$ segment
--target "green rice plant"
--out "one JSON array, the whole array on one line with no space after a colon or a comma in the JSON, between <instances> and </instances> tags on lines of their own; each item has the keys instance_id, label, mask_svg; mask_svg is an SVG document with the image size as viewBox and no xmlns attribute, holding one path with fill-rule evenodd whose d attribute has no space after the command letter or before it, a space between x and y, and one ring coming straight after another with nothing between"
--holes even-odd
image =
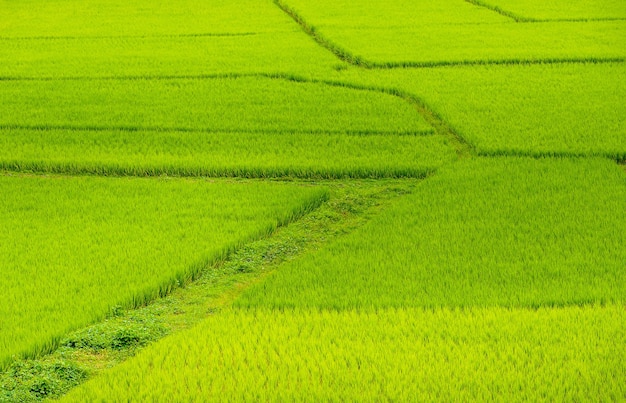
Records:
<instances>
[{"instance_id":1,"label":"green rice plant","mask_svg":"<svg viewBox=\"0 0 626 403\"><path fill-rule=\"evenodd\" d=\"M166 293L193 278L210 262L223 258L242 243L265 235L317 206L328 197L324 189L290 184L251 182L237 183L201 180L76 177L51 177L1 175L0 180L0 222L0 266L3 298L0 307L0 364L6 364L13 356L38 354L53 349L61 336L71 330L103 318L115 306L136 306Z\"/></svg>"},{"instance_id":2,"label":"green rice plant","mask_svg":"<svg viewBox=\"0 0 626 403\"><path fill-rule=\"evenodd\" d=\"M510 154L540 156L559 155L599 155L621 160L626 159L626 96L626 65L622 63L610 64L590 64L455 67L435 69L376 71L364 72L352 69L336 74L337 79L367 85L397 88L421 99L462 137L482 155Z\"/></svg>"},{"instance_id":3,"label":"green rice plant","mask_svg":"<svg viewBox=\"0 0 626 403\"><path fill-rule=\"evenodd\" d=\"M279 32L291 29L294 25L268 0L180 0L173 2L162 0L137 0L130 2L119 0L53 0L42 2L35 0L23 0L4 4L0 11L0 31L3 37L42 37L131 36L182 35L227 33L236 34L255 32Z\"/></svg>"},{"instance_id":4,"label":"green rice plant","mask_svg":"<svg viewBox=\"0 0 626 403\"><path fill-rule=\"evenodd\" d=\"M351 1L336 1L276 0L279 5L322 43L349 62L371 67L425 66L455 64L538 62L610 59L624 60L626 53L623 45L626 41L626 21L563 22L549 22L538 24L519 24L505 16L463 0L442 1L436 0L416 1L404 0L391 2Z\"/></svg>"},{"instance_id":5,"label":"green rice plant","mask_svg":"<svg viewBox=\"0 0 626 403\"><path fill-rule=\"evenodd\" d=\"M58 130L0 130L0 168L17 171L60 172L124 175L148 175L211 176L335 178L370 177L421 177L456 158L454 150L445 139L439 136L394 136L383 134L360 135L320 133L316 134L296 133L269 134L265 133L209 133L205 132Z\"/></svg>"},{"instance_id":6,"label":"green rice plant","mask_svg":"<svg viewBox=\"0 0 626 403\"><path fill-rule=\"evenodd\" d=\"M414 192L354 232L322 249L287 264L265 281L246 291L234 304L240 307L315 307L341 309L391 307L482 307L495 306L520 307L562 306L626 301L626 274L624 270L626 235L622 227L626 219L626 181L622 171L612 161L589 159L561 159L491 158L459 162L424 181Z\"/></svg>"},{"instance_id":7,"label":"green rice plant","mask_svg":"<svg viewBox=\"0 0 626 403\"><path fill-rule=\"evenodd\" d=\"M43 3L35 1L22 1L4 5L0 11L0 77L77 77L183 75L227 73L289 72L306 73L329 70L337 64L337 59L303 35L297 25L269 0L204 1L186 0L173 2L140 0L131 2L116 0L59 1L54 0Z\"/></svg>"},{"instance_id":8,"label":"green rice plant","mask_svg":"<svg viewBox=\"0 0 626 403\"><path fill-rule=\"evenodd\" d=\"M626 391L623 380L626 375L626 350L622 347L626 333L626 312L622 305L532 309L479 308L464 310L389 309L370 312L356 311L330 311L314 309L279 310L258 309L229 311L209 318L197 327L152 345L132 359L69 393L62 402L104 401L156 402L209 401L559 401L620 400Z\"/></svg>"},{"instance_id":9,"label":"green rice plant","mask_svg":"<svg viewBox=\"0 0 626 403\"><path fill-rule=\"evenodd\" d=\"M622 1L618 0L561 0L553 1L531 0L481 0L475 2L490 7L497 8L506 12L510 12L532 21L561 20L579 20L586 21L590 20L619 19L626 19L626 7Z\"/></svg>"},{"instance_id":10,"label":"green rice plant","mask_svg":"<svg viewBox=\"0 0 626 403\"><path fill-rule=\"evenodd\" d=\"M217 35L126 37L28 38L0 39L0 77L6 78L35 77L60 78L68 77L163 76L176 76L230 73L269 73L278 72L310 75L330 71L339 63L332 54L317 46L292 23L294 27L291 32L265 33L242 35Z\"/></svg>"},{"instance_id":11,"label":"green rice plant","mask_svg":"<svg viewBox=\"0 0 626 403\"><path fill-rule=\"evenodd\" d=\"M0 126L7 128L77 129L176 130L222 132L286 133L356 133L431 134L432 129L410 104L397 97L378 92L310 82L300 82L285 78L235 76L227 78L145 80L141 79L117 80L66 80L0 81Z\"/></svg>"}]
</instances>

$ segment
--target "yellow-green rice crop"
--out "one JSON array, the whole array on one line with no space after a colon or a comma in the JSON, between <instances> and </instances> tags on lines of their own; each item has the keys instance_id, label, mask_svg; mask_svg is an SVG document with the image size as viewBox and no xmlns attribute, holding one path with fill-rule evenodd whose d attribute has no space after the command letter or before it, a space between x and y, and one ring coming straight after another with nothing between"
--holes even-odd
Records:
<instances>
[{"instance_id":1,"label":"yellow-green rice crop","mask_svg":"<svg viewBox=\"0 0 626 403\"><path fill-rule=\"evenodd\" d=\"M626 233L623 225L626 221L626 182L622 170L610 161L587 159L574 160L560 159L491 158L471 160L457 164L424 181L414 193L373 219L360 229L323 249L287 264L264 282L248 290L234 303L239 306L352 308L383 307L497 306L530 307L626 301Z\"/></svg>"},{"instance_id":2,"label":"yellow-green rice crop","mask_svg":"<svg viewBox=\"0 0 626 403\"><path fill-rule=\"evenodd\" d=\"M36 0L23 0L4 4L0 11L0 31L3 37L37 37L116 36L139 36L213 34L222 33L240 34L254 32L279 32L291 29L293 25L270 0L178 0L174 2L163 0L137 0L130 2L122 0L51 0L43 2Z\"/></svg>"},{"instance_id":3,"label":"yellow-green rice crop","mask_svg":"<svg viewBox=\"0 0 626 403\"><path fill-rule=\"evenodd\" d=\"M130 2L118 0L54 1L23 1L4 4L0 11L0 76L21 77L43 77L139 75L143 76L203 74L245 72L293 72L302 73L327 70L338 64L334 56L305 36L294 21L269 0L184 0L172 2L139 0Z\"/></svg>"},{"instance_id":4,"label":"yellow-green rice crop","mask_svg":"<svg viewBox=\"0 0 626 403\"><path fill-rule=\"evenodd\" d=\"M369 312L358 311L290 310L236 310L211 317L195 328L150 346L133 359L70 393L63 401L70 402L98 401L165 402L202 401L567 401L619 401L626 392L626 350L622 347L626 336L626 312L623 306L610 305L531 310L494 308L451 310L392 309Z\"/></svg>"},{"instance_id":5,"label":"yellow-green rice crop","mask_svg":"<svg viewBox=\"0 0 626 403\"><path fill-rule=\"evenodd\" d=\"M384 134L358 135L320 133L316 134L296 133L269 134L265 133L226 133L141 131L29 130L0 130L0 167L12 170L27 170L43 172L82 172L124 175L149 175L164 174L190 176L195 175L220 176L267 177L287 176L312 178L317 177L337 178L350 177L420 177L457 157L454 150L442 136L396 136Z\"/></svg>"},{"instance_id":6,"label":"yellow-green rice crop","mask_svg":"<svg viewBox=\"0 0 626 403\"><path fill-rule=\"evenodd\" d=\"M464 0L425 0L417 2L409 0L383 1L326 0L313 2L304 0L278 0L279 4L321 42L346 60L373 67L424 66L464 63L504 63L524 61L533 61L619 59L623 61L626 56L626 21L611 21L518 23L510 18Z\"/></svg>"},{"instance_id":7,"label":"yellow-green rice crop","mask_svg":"<svg viewBox=\"0 0 626 403\"><path fill-rule=\"evenodd\" d=\"M323 189L285 184L250 182L246 183L210 182L202 180L74 177L35 177L2 175L0 179L0 267L2 275L2 303L0 307L0 365L16 354L40 352L54 344L55 339L72 329L104 317L112 306L142 303L168 291L171 287L192 277L209 261L219 258L243 242L268 233L276 227L315 207L327 196Z\"/></svg>"},{"instance_id":8,"label":"yellow-green rice crop","mask_svg":"<svg viewBox=\"0 0 626 403\"><path fill-rule=\"evenodd\" d=\"M194 36L190 37L171 36L138 38L134 37L114 37L42 39L0 39L0 77L88 77L190 75L227 73L271 73L275 72L309 74L330 71L332 66L338 65L337 59L330 53L317 46L296 27L293 32L270 33L243 35Z\"/></svg>"},{"instance_id":9,"label":"yellow-green rice crop","mask_svg":"<svg viewBox=\"0 0 626 403\"><path fill-rule=\"evenodd\" d=\"M0 126L13 127L97 129L124 129L191 130L272 133L280 132L323 133L393 133L414 134L431 133L432 129L410 104L397 97L377 92L309 82L300 82L279 78L235 76L227 78L146 80L141 79L119 80L68 80L0 81Z\"/></svg>"},{"instance_id":10,"label":"yellow-green rice crop","mask_svg":"<svg viewBox=\"0 0 626 403\"><path fill-rule=\"evenodd\" d=\"M431 69L362 72L352 69L339 75L341 79L371 85L397 88L421 98L481 154L564 155L601 155L622 160L626 158L626 64L587 64L455 67Z\"/></svg>"},{"instance_id":11,"label":"yellow-green rice crop","mask_svg":"<svg viewBox=\"0 0 626 403\"><path fill-rule=\"evenodd\" d=\"M476 2L486 6L499 9L512 14L531 21L560 20L581 20L626 19L626 4L621 0L553 0L549 1L541 0L480 0Z\"/></svg>"}]
</instances>

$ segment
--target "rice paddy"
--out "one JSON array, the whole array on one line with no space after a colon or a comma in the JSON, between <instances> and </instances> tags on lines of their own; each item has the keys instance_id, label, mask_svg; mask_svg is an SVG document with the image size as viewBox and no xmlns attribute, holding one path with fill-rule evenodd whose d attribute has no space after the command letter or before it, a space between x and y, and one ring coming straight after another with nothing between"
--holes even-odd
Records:
<instances>
[{"instance_id":1,"label":"rice paddy","mask_svg":"<svg viewBox=\"0 0 626 403\"><path fill-rule=\"evenodd\" d=\"M534 23L518 23L509 17L464 0L451 0L445 1L429 0L416 3L409 0L388 2L340 1L309 2L301 0L281 0L277 2L311 32L315 33L320 41L350 62L367 67L387 68L392 67L422 67L453 64L486 64L552 61L556 60L567 61L619 59L623 61L626 54L622 45L626 39L626 21L621 20L544 22L540 24Z\"/></svg>"},{"instance_id":2,"label":"rice paddy","mask_svg":"<svg viewBox=\"0 0 626 403\"><path fill-rule=\"evenodd\" d=\"M491 306L522 307L561 306L615 302L622 303L626 300L626 274L622 268L626 257L624 232L621 223L626 221L626 183L622 172L611 161L593 160L539 160L519 158L491 158L460 163L423 183L410 195L373 219L367 225L316 253L286 265L278 273L242 295L234 304L243 307L259 306L277 308L314 307L329 309L363 309L391 307L486 307Z\"/></svg>"},{"instance_id":3,"label":"rice paddy","mask_svg":"<svg viewBox=\"0 0 626 403\"><path fill-rule=\"evenodd\" d=\"M271 232L275 228L310 210L323 201L327 194L323 190L276 184L252 183L210 183L200 180L174 180L118 178L5 176L0 176L2 195L0 217L4 229L0 234L0 262L3 272L3 302L0 306L0 364L19 354L38 354L54 348L60 337L71 330L105 317L114 306L135 306L151 300L192 278L209 263L222 258L240 244Z\"/></svg>"},{"instance_id":4,"label":"rice paddy","mask_svg":"<svg viewBox=\"0 0 626 403\"><path fill-rule=\"evenodd\" d=\"M481 155L574 156L603 156L618 160L626 159L626 125L623 118L626 114L626 66L622 63L590 64L551 64L508 66L460 66L427 70L419 69L376 71L363 74L352 68L337 75L337 79L373 86L383 85L401 90L421 99L427 104Z\"/></svg>"},{"instance_id":5,"label":"rice paddy","mask_svg":"<svg viewBox=\"0 0 626 403\"><path fill-rule=\"evenodd\" d=\"M133 1L23 0L0 6L0 285L0 402L85 401L617 401L625 399L626 208L626 9L621 1L458 0L386 1L218 0Z\"/></svg>"},{"instance_id":6,"label":"rice paddy","mask_svg":"<svg viewBox=\"0 0 626 403\"><path fill-rule=\"evenodd\" d=\"M154 345L134 359L68 395L62 402L75 402L111 400L164 402L188 400L190 396L200 399L226 401L352 401L371 400L408 401L504 400L509 401L580 401L593 400L600 396L609 400L620 400L624 391L622 383L626 370L623 344L625 311L621 306L528 310L486 309L425 311L417 309L395 309L372 312L346 311L320 311L316 309L231 311L208 319L200 326L163 344Z\"/></svg>"}]
</instances>

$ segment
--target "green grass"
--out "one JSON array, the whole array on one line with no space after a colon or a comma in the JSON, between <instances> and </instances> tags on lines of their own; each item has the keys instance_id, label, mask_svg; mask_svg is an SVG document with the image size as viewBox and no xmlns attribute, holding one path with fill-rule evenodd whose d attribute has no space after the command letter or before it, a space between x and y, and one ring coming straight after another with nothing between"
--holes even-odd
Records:
<instances>
[{"instance_id":1,"label":"green grass","mask_svg":"<svg viewBox=\"0 0 626 403\"><path fill-rule=\"evenodd\" d=\"M268 0L213 0L209 1L183 0L172 2L161 0L139 0L131 2L120 0L90 0L86 2L78 0L53 0L42 2L35 0L25 0L5 4L0 11L0 31L3 37L115 36L183 35L187 34L220 33L278 32L291 29L293 24Z\"/></svg>"},{"instance_id":2,"label":"green grass","mask_svg":"<svg viewBox=\"0 0 626 403\"><path fill-rule=\"evenodd\" d=\"M466 63L493 63L527 61L624 59L626 53L622 44L626 42L626 21L556 22L536 24L520 24L502 15L462 0L447 1L429 0L416 3L409 0L391 2L335 1L308 2L303 0L280 0L281 4L289 10L330 48L339 49L347 54L347 58L366 66L383 67L414 66Z\"/></svg>"},{"instance_id":3,"label":"green grass","mask_svg":"<svg viewBox=\"0 0 626 403\"><path fill-rule=\"evenodd\" d=\"M0 220L3 230L0 234L0 265L3 275L3 302L0 306L0 363L5 364L13 355L36 354L47 351L68 331L103 318L113 306L132 306L146 302L193 278L207 263L223 257L242 243L269 233L276 227L297 217L318 205L327 197L326 191L318 188L276 183L248 182L244 183L212 182L204 180L13 176L2 175L0 179Z\"/></svg>"},{"instance_id":4,"label":"green grass","mask_svg":"<svg viewBox=\"0 0 626 403\"><path fill-rule=\"evenodd\" d=\"M0 211L0 279L0 401L35 401L58 397L92 377L68 396L68 401L382 401L616 401L626 397L625 305L626 177L615 161L626 162L626 10L622 1L458 0L335 1L273 0L85 0L18 0L0 6L0 171ZM207 176L283 178L283 182L199 178Z\"/></svg>"},{"instance_id":5,"label":"green grass","mask_svg":"<svg viewBox=\"0 0 626 403\"><path fill-rule=\"evenodd\" d=\"M285 261L312 250L319 249L331 238L349 232L414 187L420 181L410 180L355 180L351 181L324 181L324 187L329 189L330 199L302 218L276 230L272 235L246 244L221 261L216 262L202 271L194 282L175 289L168 295L139 308L131 309L115 309L115 315L64 336L54 353L32 359L15 361L4 372L0 372L0 402L24 402L37 401L41 398L55 399L87 378L92 378L134 355L147 344L167 335L192 327L204 320L209 312L217 312L230 303L240 292Z\"/></svg>"},{"instance_id":6,"label":"green grass","mask_svg":"<svg viewBox=\"0 0 626 403\"><path fill-rule=\"evenodd\" d=\"M307 310L236 310L211 317L195 328L153 345L128 362L75 390L61 400L67 402L100 401L187 401L192 400L259 401L560 401L619 400L625 394L626 358L623 341L626 336L625 312L622 306L594 307L589 306L558 309L510 310L499 308L448 310L392 309L373 312Z\"/></svg>"},{"instance_id":7,"label":"green grass","mask_svg":"<svg viewBox=\"0 0 626 403\"><path fill-rule=\"evenodd\" d=\"M626 220L626 182L622 171L613 162L601 160L540 160L517 158L470 159L456 164L423 182L415 192L384 212L360 229L320 251L292 262L235 301L235 306L344 308L413 307L480 307L497 306L520 307L559 306L626 301L626 274L624 270L626 236L622 225Z\"/></svg>"},{"instance_id":8,"label":"green grass","mask_svg":"<svg viewBox=\"0 0 626 403\"><path fill-rule=\"evenodd\" d=\"M537 20L567 20L571 19L582 20L605 19L626 19L626 6L623 1L617 0L559 0L555 1L531 0L480 0L480 3L503 10L510 12L528 19Z\"/></svg>"},{"instance_id":9,"label":"green grass","mask_svg":"<svg viewBox=\"0 0 626 403\"><path fill-rule=\"evenodd\" d=\"M278 134L256 133L217 133L195 132L47 130L0 130L0 167L13 170L29 170L43 172L80 172L126 175L155 175L160 174L179 175L265 177L279 177L284 176L314 178L318 177L337 178L364 177L420 177L455 159L454 149L441 136L396 136L384 134L365 135L288 133Z\"/></svg>"},{"instance_id":10,"label":"green grass","mask_svg":"<svg viewBox=\"0 0 626 403\"><path fill-rule=\"evenodd\" d=\"M321 73L328 71L339 64L332 54L317 46L294 26L291 32L225 36L165 36L140 38L136 37L86 37L51 39L0 39L0 59L4 60L0 67L0 77L82 77L195 75L227 73L271 73L276 72L306 74Z\"/></svg>"},{"instance_id":11,"label":"green grass","mask_svg":"<svg viewBox=\"0 0 626 403\"><path fill-rule=\"evenodd\" d=\"M6 4L0 11L0 77L76 77L182 75L233 73L286 72L308 74L314 71L327 71L338 64L334 57L301 33L297 25L269 0L206 1L186 0L171 2L142 0L133 2L92 0L88 1L23 1Z\"/></svg>"},{"instance_id":12,"label":"green grass","mask_svg":"<svg viewBox=\"0 0 626 403\"><path fill-rule=\"evenodd\" d=\"M125 129L191 130L272 133L364 133L417 134L432 133L432 129L410 104L397 97L377 92L309 82L298 82L282 78L244 77L225 78L145 80L141 79L119 80L82 80L0 81L0 108L4 111L0 118L0 126L15 127L97 129Z\"/></svg>"},{"instance_id":13,"label":"green grass","mask_svg":"<svg viewBox=\"0 0 626 403\"><path fill-rule=\"evenodd\" d=\"M338 80L357 82L363 85L385 86L400 89L421 99L482 155L510 154L531 155L599 155L621 160L626 159L626 103L626 67L623 63L609 64L590 64L453 67L433 69L378 71L364 73L354 68L336 75Z\"/></svg>"}]
</instances>

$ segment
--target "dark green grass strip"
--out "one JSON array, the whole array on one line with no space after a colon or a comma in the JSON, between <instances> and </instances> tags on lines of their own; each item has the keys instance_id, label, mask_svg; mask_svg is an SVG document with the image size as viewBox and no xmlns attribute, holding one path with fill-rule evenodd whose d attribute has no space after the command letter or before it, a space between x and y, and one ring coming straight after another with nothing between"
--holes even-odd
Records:
<instances>
[{"instance_id":1,"label":"dark green grass strip","mask_svg":"<svg viewBox=\"0 0 626 403\"><path fill-rule=\"evenodd\" d=\"M614 153L600 153L578 152L570 152L556 151L544 152L536 151L538 152L519 150L493 150L491 151L477 151L476 155L480 157L525 157L538 159L551 158L591 158L598 157L610 159L615 161L619 164L626 164L626 152Z\"/></svg>"},{"instance_id":2,"label":"dark green grass strip","mask_svg":"<svg viewBox=\"0 0 626 403\"><path fill-rule=\"evenodd\" d=\"M466 2L480 7L485 8L511 19L519 23L533 23L556 22L583 22L606 21L625 21L626 18L620 17L590 18L566 18L544 19L539 19L522 16L503 9L497 6L485 3L480 0L465 0Z\"/></svg>"},{"instance_id":3,"label":"dark green grass strip","mask_svg":"<svg viewBox=\"0 0 626 403\"><path fill-rule=\"evenodd\" d=\"M258 32L243 32L239 33L219 32L208 32L204 33L174 34L140 35L105 35L83 36L33 36L11 37L0 37L0 41L23 40L74 40L97 39L127 39L164 38L209 37L228 37L249 36L258 35Z\"/></svg>"},{"instance_id":4,"label":"dark green grass strip","mask_svg":"<svg viewBox=\"0 0 626 403\"><path fill-rule=\"evenodd\" d=\"M366 61L360 57L354 55L335 44L319 33L315 27L307 22L307 21L294 10L288 6L281 0L274 0L274 3L297 23L305 33L312 37L315 42L332 53L341 60L352 65L366 68L371 67L371 63Z\"/></svg>"},{"instance_id":5,"label":"dark green grass strip","mask_svg":"<svg viewBox=\"0 0 626 403\"><path fill-rule=\"evenodd\" d=\"M252 179L287 179L322 180L355 179L423 179L433 174L437 169L424 167L406 168L377 168L359 167L310 169L310 167L301 168L295 167L277 167L273 168L263 167L220 167L216 168L190 167L171 165L136 166L119 164L120 165L101 163L68 163L37 161L0 161L0 171L45 174L54 174L78 176L137 177L155 177L160 176L183 177L239 178Z\"/></svg>"},{"instance_id":6,"label":"dark green grass strip","mask_svg":"<svg viewBox=\"0 0 626 403\"><path fill-rule=\"evenodd\" d=\"M84 126L80 125L0 125L0 130L37 130L41 131L54 130L79 131L115 131L138 132L150 131L161 132L193 132L216 133L238 133L261 134L312 134L310 135L323 134L368 135L401 135L414 136L429 135L433 134L433 130L401 131L379 131L347 130L287 130L239 129L231 131L220 129L181 127L138 126L96 126L88 125Z\"/></svg>"},{"instance_id":7,"label":"dark green grass strip","mask_svg":"<svg viewBox=\"0 0 626 403\"><path fill-rule=\"evenodd\" d=\"M525 17L512 13L497 6L490 5L479 0L465 0L466 2L474 5L480 7L485 8L489 10L497 13L505 17L513 19L516 22L537 22L537 20L531 18Z\"/></svg>"},{"instance_id":8,"label":"dark green grass strip","mask_svg":"<svg viewBox=\"0 0 626 403\"><path fill-rule=\"evenodd\" d=\"M470 60L448 61L417 62L411 61L397 62L377 63L367 62L367 68L372 69L391 69L414 68L453 67L458 66L506 65L510 65L514 66L521 65L535 65L558 64L586 64L591 63L595 64L616 63L621 63L626 62L626 57L611 57L609 58L562 58L540 59L510 59L488 60Z\"/></svg>"}]
</instances>

